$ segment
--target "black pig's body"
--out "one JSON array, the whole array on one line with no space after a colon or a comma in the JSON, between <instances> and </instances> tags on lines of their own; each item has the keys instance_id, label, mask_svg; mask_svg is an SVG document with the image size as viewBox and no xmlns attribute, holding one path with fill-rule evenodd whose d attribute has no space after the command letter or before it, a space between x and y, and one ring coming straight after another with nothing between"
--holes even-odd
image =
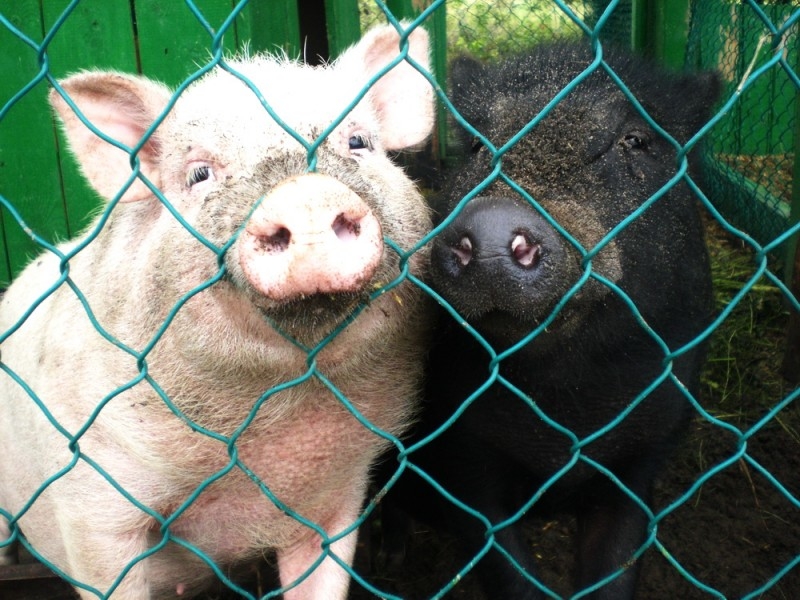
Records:
<instances>
[{"instance_id":1,"label":"black pig's body","mask_svg":"<svg viewBox=\"0 0 800 600\"><path fill-rule=\"evenodd\" d=\"M696 396L703 345L685 348L708 324L712 309L709 267L696 200L683 180L606 242L606 235L678 175L679 165L675 146L654 130L602 68L583 81L500 159L507 182L498 178L462 208L460 200L492 172L491 151L481 143L443 185L445 213L459 212L433 243L433 286L500 355L494 381L490 353L455 319L444 313L429 365L427 403L414 443L435 430L484 384L488 386L441 436L409 457L455 497L485 515L493 525L547 508L574 510L578 518L576 593L622 568L622 574L593 593L591 598L632 598L638 569L630 560L647 539L649 517L602 470L607 470L643 502L650 506L652 482L693 411L682 386ZM452 101L464 117L497 149L506 144L593 61L587 44L544 46L532 53L489 67L459 59L453 66ZM683 145L701 126L717 91L714 76L670 76L626 55L605 52L607 61L659 126ZM465 556L475 556L486 543L486 524L449 503L410 473L402 477L395 495L409 494L406 505L415 516L445 524L460 537ZM535 599L544 595L494 548L477 565L478 574L490 598ZM535 560L516 520L496 532L496 542L535 578ZM524 189L549 216L541 215L513 186ZM505 352L538 328L540 333L512 352ZM672 351L682 351L670 362L658 338ZM561 234L550 219L560 224L575 242ZM634 302L638 315L628 306L620 291Z\"/></svg>"}]
</instances>

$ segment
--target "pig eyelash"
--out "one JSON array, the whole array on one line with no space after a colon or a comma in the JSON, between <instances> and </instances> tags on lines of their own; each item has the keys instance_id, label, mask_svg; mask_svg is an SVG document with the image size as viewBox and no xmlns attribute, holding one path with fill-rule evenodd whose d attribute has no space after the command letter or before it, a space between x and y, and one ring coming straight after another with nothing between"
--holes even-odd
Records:
<instances>
[{"instance_id":1,"label":"pig eyelash","mask_svg":"<svg viewBox=\"0 0 800 600\"><path fill-rule=\"evenodd\" d=\"M211 180L213 181L213 171L210 165L202 164L189 170L186 179L186 184L187 188L191 188L195 185L204 181Z\"/></svg>"}]
</instances>

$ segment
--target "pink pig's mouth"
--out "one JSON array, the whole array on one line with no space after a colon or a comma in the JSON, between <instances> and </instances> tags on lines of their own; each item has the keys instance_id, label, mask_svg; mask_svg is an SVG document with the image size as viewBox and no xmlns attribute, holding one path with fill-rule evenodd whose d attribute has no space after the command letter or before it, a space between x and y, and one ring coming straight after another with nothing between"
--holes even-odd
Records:
<instances>
[{"instance_id":1,"label":"pink pig's mouth","mask_svg":"<svg viewBox=\"0 0 800 600\"><path fill-rule=\"evenodd\" d=\"M293 331L304 332L313 331L317 333L314 337L325 335L359 312L359 307L369 302L369 298L366 292L361 293L349 292L347 293L320 293L302 297L278 303L271 302L269 306L258 306L258 309L266 321L276 328L290 335Z\"/></svg>"}]
</instances>

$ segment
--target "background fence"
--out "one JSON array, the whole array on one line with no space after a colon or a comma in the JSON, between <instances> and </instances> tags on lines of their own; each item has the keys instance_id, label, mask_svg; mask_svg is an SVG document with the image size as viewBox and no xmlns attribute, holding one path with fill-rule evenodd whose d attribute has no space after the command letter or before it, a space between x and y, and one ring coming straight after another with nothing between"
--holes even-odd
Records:
<instances>
[{"instance_id":1,"label":"background fence","mask_svg":"<svg viewBox=\"0 0 800 600\"><path fill-rule=\"evenodd\" d=\"M797 167L794 149L798 104L797 89L790 72L782 68L768 68L744 93L709 136L709 154L706 161L708 179L718 204L736 225L744 227L764 244L785 230L791 212L793 175ZM727 96L731 96L755 69L762 68L778 49L783 50L782 60L794 70L798 67L797 27L782 28L790 22L796 8L789 4L765 4L757 11L743 3L716 2L697 3L693 17L686 61L698 68L712 68L720 72L725 82ZM769 26L783 33L776 39Z\"/></svg>"},{"instance_id":2,"label":"background fence","mask_svg":"<svg viewBox=\"0 0 800 600\"><path fill-rule=\"evenodd\" d=\"M709 418L697 419L686 445L671 464L659 487L657 500L662 506L680 497L680 503L663 522L658 534L671 553L650 550L644 557L642 598L748 597L793 598L800 586L800 416L797 360L784 355L800 344L798 289L790 293L800 210L795 143L799 120L798 36L799 2L714 0L657 2L644 0L496 1L456 0L441 4L425 24L434 35L436 75L445 86L448 55L464 50L486 60L506 55L548 39L583 35L564 8L593 28L602 20L601 41L632 46L674 67L712 68L721 72L725 85L717 119L710 131L704 163L709 180L708 196L730 223L708 220L718 308L725 317L714 337L703 392ZM20 213L28 227L49 240L68 238L84 228L97 209L97 201L74 167L46 106L44 72L60 77L79 69L110 68L146 74L174 86L208 60L212 35L183 3L149 0L103 1L22 0L0 10L0 196ZM373 23L386 19L369 0L296 3L288 0L253 1L242 10L224 39L225 49L282 50L316 63L317 56L334 57ZM9 282L40 249L6 209L1 211L3 242L0 281ZM557 582L565 578L560 547L574 523L549 521L532 525L532 549L543 561L545 576ZM194 2L212 28L220 27L237 3L218 0ZM450 561L434 536L421 532L415 549L422 571L431 571L430 547L437 548L436 560ZM25 597L37 586L32 579L10 584L11 571L0 566L0 592ZM447 131L444 118L429 157L435 160L447 157ZM418 15L425 6L400 1L387 4L397 16ZM352 597L376 597L356 584ZM356 572L368 572L367 561L361 556ZM467 598L467 592L456 586L452 597ZM14 577L27 577L31 572L16 570ZM378 575L370 580L390 586Z\"/></svg>"}]
</instances>

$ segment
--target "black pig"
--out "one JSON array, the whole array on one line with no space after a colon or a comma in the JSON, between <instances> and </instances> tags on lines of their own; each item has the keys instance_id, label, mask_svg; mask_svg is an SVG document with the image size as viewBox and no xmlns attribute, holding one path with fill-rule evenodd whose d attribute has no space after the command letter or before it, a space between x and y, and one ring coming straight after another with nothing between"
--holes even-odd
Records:
<instances>
[{"instance_id":1,"label":"black pig","mask_svg":"<svg viewBox=\"0 0 800 600\"><path fill-rule=\"evenodd\" d=\"M588 44L558 43L490 66L459 58L453 65L451 102L480 135L464 134L461 141L473 150L463 165L444 179L443 212L455 215L433 242L432 286L498 353L497 363L459 320L444 314L428 367L427 404L410 447L434 432L462 406L467 408L442 434L409 454L409 460L433 477L454 497L485 516L492 525L506 524L495 532L495 545L477 564L478 577L490 598L536 599L544 596L535 579L535 560L517 517L552 510L570 510L577 516L576 593L617 574L588 597L619 600L633 597L638 569L632 558L647 540L650 517L637 501L651 507L653 481L693 412L686 392L697 395L704 345L690 343L709 324L713 310L709 263L696 199L686 181L675 144L646 120L605 70L609 64L657 124L682 145L705 123L719 87L715 74L673 75L629 54L604 48L604 63L580 82L575 81L596 58ZM448 501L408 470L386 500L399 499L414 517L444 525L458 536L465 557L474 557L488 542L487 524ZM499 149L526 127L568 84L576 87L500 157L501 172L462 207L462 199L491 175L495 156L484 140ZM637 208L649 206L609 237ZM496 547L500 547L528 573L527 577Z\"/></svg>"}]
</instances>

